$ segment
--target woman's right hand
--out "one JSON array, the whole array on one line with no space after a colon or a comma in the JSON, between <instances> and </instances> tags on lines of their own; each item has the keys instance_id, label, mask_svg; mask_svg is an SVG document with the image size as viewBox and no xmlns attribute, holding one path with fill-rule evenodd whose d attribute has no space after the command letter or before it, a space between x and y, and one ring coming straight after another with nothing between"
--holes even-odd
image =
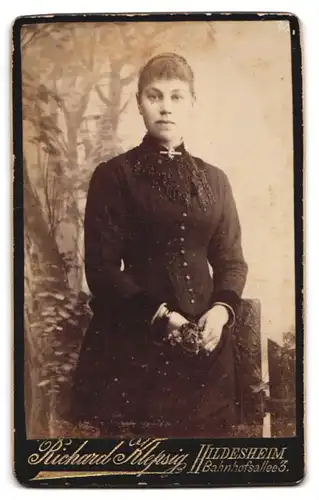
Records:
<instances>
[{"instance_id":1,"label":"woman's right hand","mask_svg":"<svg viewBox=\"0 0 319 500\"><path fill-rule=\"evenodd\" d=\"M172 311L169 315L167 327L168 334L170 334L179 329L182 325L188 323L188 320L180 314L176 312Z\"/></svg>"}]
</instances>

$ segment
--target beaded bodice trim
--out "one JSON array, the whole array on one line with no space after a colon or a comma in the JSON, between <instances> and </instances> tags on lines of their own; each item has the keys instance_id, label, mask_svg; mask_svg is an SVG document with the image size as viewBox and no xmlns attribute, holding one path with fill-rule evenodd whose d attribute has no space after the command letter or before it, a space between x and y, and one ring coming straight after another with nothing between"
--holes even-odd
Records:
<instances>
[{"instance_id":1,"label":"beaded bodice trim","mask_svg":"<svg viewBox=\"0 0 319 500\"><path fill-rule=\"evenodd\" d=\"M196 197L201 207L205 210L215 202L214 197L205 171L186 150L183 144L176 148L176 153L172 152L169 154L163 151L163 148L153 139L146 135L143 142L137 149L137 154L134 162L133 169L134 174L143 176L159 194L161 197L165 197L172 201L178 201L186 207L190 207L192 202L192 198Z\"/></svg>"}]
</instances>

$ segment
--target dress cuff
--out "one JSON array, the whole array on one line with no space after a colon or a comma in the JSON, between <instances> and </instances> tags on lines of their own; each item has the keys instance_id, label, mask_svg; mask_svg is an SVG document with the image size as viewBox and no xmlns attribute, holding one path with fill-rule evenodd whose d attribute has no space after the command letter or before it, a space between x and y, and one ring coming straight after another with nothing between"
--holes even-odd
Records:
<instances>
[{"instance_id":1,"label":"dress cuff","mask_svg":"<svg viewBox=\"0 0 319 500\"><path fill-rule=\"evenodd\" d=\"M157 320L163 316L167 310L167 303L161 303L154 315L153 316L151 320L151 326L153 326L156 320Z\"/></svg>"}]
</instances>

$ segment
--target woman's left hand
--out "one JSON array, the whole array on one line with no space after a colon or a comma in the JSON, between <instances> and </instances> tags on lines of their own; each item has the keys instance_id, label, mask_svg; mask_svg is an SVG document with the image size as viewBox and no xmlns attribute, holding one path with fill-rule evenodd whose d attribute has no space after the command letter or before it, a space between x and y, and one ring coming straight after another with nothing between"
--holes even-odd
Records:
<instances>
[{"instance_id":1,"label":"woman's left hand","mask_svg":"<svg viewBox=\"0 0 319 500\"><path fill-rule=\"evenodd\" d=\"M229 318L227 308L222 305L216 305L210 309L202 316L198 322L198 324L203 330L203 345L204 349L210 352L215 348L219 341L224 327L227 322Z\"/></svg>"}]
</instances>

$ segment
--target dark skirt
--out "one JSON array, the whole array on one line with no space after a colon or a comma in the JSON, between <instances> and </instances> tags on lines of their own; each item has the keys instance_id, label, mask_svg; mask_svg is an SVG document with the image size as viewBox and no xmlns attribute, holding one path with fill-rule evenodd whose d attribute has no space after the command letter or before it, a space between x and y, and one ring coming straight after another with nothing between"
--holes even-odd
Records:
<instances>
[{"instance_id":1,"label":"dark skirt","mask_svg":"<svg viewBox=\"0 0 319 500\"><path fill-rule=\"evenodd\" d=\"M71 409L71 420L77 423L84 421L100 428L102 434L109 436L132 435L178 437L225 437L232 434L232 426L238 422L238 390L236 378L232 329L224 328L220 341L212 353L187 354L178 346L173 347L168 343L154 339L150 331L133 331L127 326L120 328L114 326L111 321L94 315L85 336L82 347L74 380Z\"/></svg>"}]
</instances>

